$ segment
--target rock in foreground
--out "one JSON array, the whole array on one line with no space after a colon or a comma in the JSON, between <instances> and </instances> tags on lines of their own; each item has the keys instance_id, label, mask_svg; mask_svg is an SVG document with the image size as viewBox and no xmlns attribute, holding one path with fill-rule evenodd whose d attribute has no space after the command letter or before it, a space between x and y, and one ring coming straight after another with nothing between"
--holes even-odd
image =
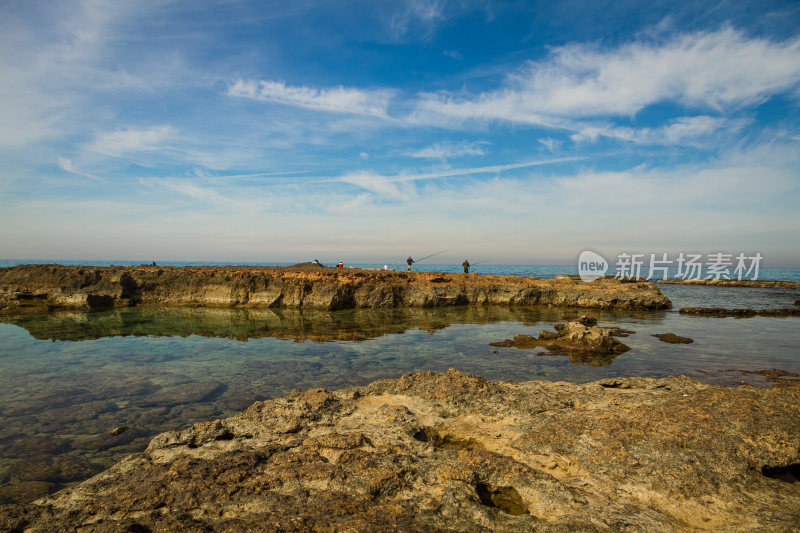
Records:
<instances>
[{"instance_id":1,"label":"rock in foreground","mask_svg":"<svg viewBox=\"0 0 800 533\"><path fill-rule=\"evenodd\" d=\"M772 388L721 388L686 378L606 380L582 385L546 382L492 382L452 370L446 373L426 372L331 393L319 388L256 404L235 417L157 436L144 453L133 455L82 484L31 504L0 507L0 529L43 531L529 531L610 531L788 530L800 524L800 483L791 483L800 458L800 383L790 383Z\"/></svg>"},{"instance_id":2,"label":"rock in foreground","mask_svg":"<svg viewBox=\"0 0 800 533\"><path fill-rule=\"evenodd\" d=\"M653 283L623 283L615 279L600 279L590 283L567 277L550 279L421 272L403 272L315 267L161 267L144 265L137 267L90 267L50 265L25 265L0 270L0 312L7 313L61 309L95 310L141 305L201 306L266 308L279 307L306 307L331 310L355 308L426 307L492 304L614 309L668 309L672 304Z\"/></svg>"}]
</instances>

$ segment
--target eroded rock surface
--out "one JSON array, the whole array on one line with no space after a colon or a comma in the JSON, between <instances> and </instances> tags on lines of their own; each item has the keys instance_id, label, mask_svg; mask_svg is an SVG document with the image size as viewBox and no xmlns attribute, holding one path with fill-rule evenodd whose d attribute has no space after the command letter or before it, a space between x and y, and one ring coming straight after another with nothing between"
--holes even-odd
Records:
<instances>
[{"instance_id":1,"label":"eroded rock surface","mask_svg":"<svg viewBox=\"0 0 800 533\"><path fill-rule=\"evenodd\" d=\"M144 453L135 454L82 484L36 502L0 507L0 529L108 531L529 531L614 531L789 530L800 524L800 484L790 482L800 460L800 383L788 383L772 388L729 388L709 385L685 377L658 379L635 378L611 379L581 385L549 382L496 383L452 370L446 373L426 372L373 383L367 387L330 392L319 388L256 404L233 418L204 423L156 437Z\"/></svg>"},{"instance_id":2,"label":"eroded rock surface","mask_svg":"<svg viewBox=\"0 0 800 533\"><path fill-rule=\"evenodd\" d=\"M556 332L542 331L537 338L528 335L516 334L513 340L509 339L489 344L500 347L514 347L523 349L539 347L544 347L552 352L568 355L573 352L581 352L600 355L606 355L623 353L631 348L614 338L617 328L600 328L595 318L587 316L582 316L564 323L555 325ZM625 330L620 330L625 337L630 333Z\"/></svg>"},{"instance_id":3,"label":"eroded rock surface","mask_svg":"<svg viewBox=\"0 0 800 533\"><path fill-rule=\"evenodd\" d=\"M567 277L549 279L459 274L326 268L274 267L89 267L50 265L24 265L0 270L0 312L12 313L58 309L106 309L138 305L269 307L305 307L329 309L405 307L436 307L472 304L484 305L495 304L614 309L667 309L672 304L653 283L622 283L618 280L605 278L589 283Z\"/></svg>"}]
</instances>

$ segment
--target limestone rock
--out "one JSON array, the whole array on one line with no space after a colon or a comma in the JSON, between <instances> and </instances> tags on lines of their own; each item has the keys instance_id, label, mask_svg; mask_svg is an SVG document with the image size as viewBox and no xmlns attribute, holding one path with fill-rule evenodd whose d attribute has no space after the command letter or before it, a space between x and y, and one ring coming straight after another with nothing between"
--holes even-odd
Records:
<instances>
[{"instance_id":1,"label":"limestone rock","mask_svg":"<svg viewBox=\"0 0 800 533\"><path fill-rule=\"evenodd\" d=\"M234 417L156 436L144 453L135 454L82 484L29 504L0 507L0 530L61 531L235 531L617 531L792 530L800 521L800 483L790 483L800 461L800 383L789 382L770 388L714 386L687 378L619 378L584 384L541 382L493 382L452 370L445 373L424 372L335 392L316 389L256 404Z\"/></svg>"},{"instance_id":2,"label":"limestone rock","mask_svg":"<svg viewBox=\"0 0 800 533\"><path fill-rule=\"evenodd\" d=\"M646 282L624 283L612 278L602 278L589 283L568 277L549 279L440 273L384 271L380 270L294 267L160 267L143 265L138 267L90 267L50 265L24 265L0 270L0 313L38 312L59 309L96 310L144 304L151 305L270 308L275 307L336 309L357 308L417 307L441 307L457 305L489 305L493 304L614 309L666 309L672 305L655 284Z\"/></svg>"}]
</instances>

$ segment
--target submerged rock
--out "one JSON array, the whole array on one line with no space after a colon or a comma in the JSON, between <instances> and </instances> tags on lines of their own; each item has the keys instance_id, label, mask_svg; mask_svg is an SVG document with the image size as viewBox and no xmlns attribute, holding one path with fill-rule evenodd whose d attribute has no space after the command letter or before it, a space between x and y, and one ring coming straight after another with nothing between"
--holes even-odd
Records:
<instances>
[{"instance_id":1,"label":"submerged rock","mask_svg":"<svg viewBox=\"0 0 800 533\"><path fill-rule=\"evenodd\" d=\"M663 334L653 334L652 336L657 338L663 342L674 344L685 344L694 343L693 339L687 337L679 336L675 334L671 333L665 333Z\"/></svg>"},{"instance_id":2,"label":"submerged rock","mask_svg":"<svg viewBox=\"0 0 800 533\"><path fill-rule=\"evenodd\" d=\"M156 436L144 453L132 455L88 481L32 503L0 508L0 530L185 531L279 530L284 531L609 531L790 530L800 523L800 485L788 482L800 463L800 382L772 388L733 388L714 386L687 378L619 378L584 384L541 382L493 382L452 370L445 373L424 372L335 392L315 389L256 404L234 417Z\"/></svg>"},{"instance_id":3,"label":"submerged rock","mask_svg":"<svg viewBox=\"0 0 800 533\"><path fill-rule=\"evenodd\" d=\"M503 347L513 347L524 349L539 347L544 347L552 352L568 355L573 352L581 352L602 355L623 353L631 348L614 338L615 333L614 328L601 328L596 325L597 321L594 317L582 316L564 323L555 325L556 332L542 331L537 338L527 335L516 334L513 340L507 339L503 341L493 343L489 345Z\"/></svg>"}]
</instances>

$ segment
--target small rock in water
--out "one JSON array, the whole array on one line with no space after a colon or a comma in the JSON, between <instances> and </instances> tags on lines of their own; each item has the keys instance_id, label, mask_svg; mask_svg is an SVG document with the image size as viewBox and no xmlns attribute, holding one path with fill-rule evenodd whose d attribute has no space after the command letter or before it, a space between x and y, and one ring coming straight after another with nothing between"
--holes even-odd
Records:
<instances>
[{"instance_id":1,"label":"small rock in water","mask_svg":"<svg viewBox=\"0 0 800 533\"><path fill-rule=\"evenodd\" d=\"M679 336L675 334L671 333L665 333L663 334L653 334L652 336L657 338L663 342L674 344L686 344L693 343L693 339L686 337Z\"/></svg>"},{"instance_id":2,"label":"small rock in water","mask_svg":"<svg viewBox=\"0 0 800 533\"><path fill-rule=\"evenodd\" d=\"M500 347L514 347L522 349L533 348L541 346L555 353L568 355L576 352L596 354L617 354L625 352L630 348L614 338L614 328L601 328L596 325L597 319L587 315L572 319L568 323L554 325L556 332L542 331L537 338L528 335L516 334L513 340L509 339L489 344Z\"/></svg>"},{"instance_id":3,"label":"small rock in water","mask_svg":"<svg viewBox=\"0 0 800 533\"><path fill-rule=\"evenodd\" d=\"M129 429L129 427L125 426L118 426L120 427L116 427L109 431L109 434L113 436L118 436L120 435Z\"/></svg>"}]
</instances>

